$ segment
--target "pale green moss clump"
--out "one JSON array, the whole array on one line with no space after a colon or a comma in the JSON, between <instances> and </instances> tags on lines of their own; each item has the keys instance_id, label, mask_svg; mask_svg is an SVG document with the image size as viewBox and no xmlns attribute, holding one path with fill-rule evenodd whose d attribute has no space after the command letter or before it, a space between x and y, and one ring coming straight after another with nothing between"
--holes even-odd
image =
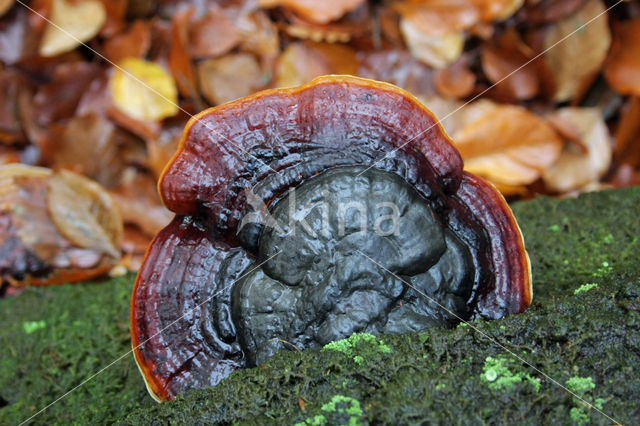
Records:
<instances>
[{"instance_id":1,"label":"pale green moss clump","mask_svg":"<svg viewBox=\"0 0 640 426\"><path fill-rule=\"evenodd\" d=\"M348 338L337 341L331 342L324 346L322 351L331 350L343 353L357 364L362 365L372 352L390 354L393 350L381 340L370 334L366 333L355 333Z\"/></svg>"},{"instance_id":2,"label":"pale green moss clump","mask_svg":"<svg viewBox=\"0 0 640 426\"><path fill-rule=\"evenodd\" d=\"M538 393L540 389L540 381L529 374L523 371L523 368L516 364L514 360L500 356L498 357L487 357L484 364L481 378L488 382L489 388L499 390L510 390L515 384L523 382L530 383Z\"/></svg>"},{"instance_id":3,"label":"pale green moss clump","mask_svg":"<svg viewBox=\"0 0 640 426\"><path fill-rule=\"evenodd\" d=\"M596 283L585 283L575 290L574 291L574 295L578 295L579 294L590 290L594 288L598 288L598 284Z\"/></svg>"},{"instance_id":4,"label":"pale green moss clump","mask_svg":"<svg viewBox=\"0 0 640 426\"><path fill-rule=\"evenodd\" d=\"M334 395L330 401L322 406L321 411L325 414L320 414L306 419L304 422L298 423L295 426L317 426L331 424L338 424L348 426L356 426L369 423L364 418L364 413L361 407L360 403L357 399L341 395Z\"/></svg>"}]
</instances>

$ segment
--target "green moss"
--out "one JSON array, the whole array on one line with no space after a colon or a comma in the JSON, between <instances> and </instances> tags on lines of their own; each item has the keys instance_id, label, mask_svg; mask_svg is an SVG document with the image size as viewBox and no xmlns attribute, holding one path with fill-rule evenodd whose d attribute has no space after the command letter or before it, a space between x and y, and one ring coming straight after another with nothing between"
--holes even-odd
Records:
<instances>
[{"instance_id":1,"label":"green moss","mask_svg":"<svg viewBox=\"0 0 640 426\"><path fill-rule=\"evenodd\" d=\"M540 379L535 379L529 374L523 371L522 367L516 365L516 363L511 359L500 356L496 358L490 357L486 358L481 377L488 382L489 388L497 390L511 390L515 385L524 381L529 382L535 389L537 393L540 389Z\"/></svg>"},{"instance_id":2,"label":"green moss","mask_svg":"<svg viewBox=\"0 0 640 426\"><path fill-rule=\"evenodd\" d=\"M0 399L7 404L0 409L0 424L19 424L130 350L128 319L128 307L133 277L129 276L100 283L30 288L17 297L0 300ZM136 408L151 405L132 357L126 356L115 364L51 406L33 420L39 424L103 423L113 421Z\"/></svg>"},{"instance_id":3,"label":"green moss","mask_svg":"<svg viewBox=\"0 0 640 426\"><path fill-rule=\"evenodd\" d=\"M574 295L578 295L579 294L590 290L594 288L598 288L598 284L596 283L585 283L575 290L574 291Z\"/></svg>"},{"instance_id":4,"label":"green moss","mask_svg":"<svg viewBox=\"0 0 640 426\"><path fill-rule=\"evenodd\" d=\"M473 326L500 345L469 327L430 330L425 333L348 339L336 350L281 351L259 368L237 371L216 387L194 391L170 403L155 404L147 394L130 354L46 410L35 422L45 424L108 423L118 418L122 424L200 424L204 423L273 424L308 422L333 424L350 421L353 404L338 402L334 413L323 409L337 396L358 402L361 411L360 424L459 423L611 424L611 421L508 353L508 349L568 388L571 378L590 378L595 386L580 396L622 424L639 424L640 330L640 272L638 265L640 226L636 213L640 200L640 187L586 195L574 200L540 199L512 206L523 231L532 261L534 280L534 302L526 313L495 321L474 320ZM8 403L0 409L0 424L16 424L129 351L128 306L131 277L105 283L30 289L20 296L0 301L0 400ZM508 388L492 389L484 376L488 358L501 361L514 379ZM24 323L45 321L46 326L27 334ZM597 283L599 289L574 293L583 283ZM539 391L525 375L539 382ZM390 350L381 352L379 340ZM299 397L305 401L304 410L298 405Z\"/></svg>"},{"instance_id":5,"label":"green moss","mask_svg":"<svg viewBox=\"0 0 640 426\"><path fill-rule=\"evenodd\" d=\"M330 350L342 353L353 360L357 365L363 365L367 359L375 358L379 354L388 354L392 353L391 348L384 343L384 341L368 333L355 333L348 338L337 341L331 342L324 346L322 350Z\"/></svg>"}]
</instances>

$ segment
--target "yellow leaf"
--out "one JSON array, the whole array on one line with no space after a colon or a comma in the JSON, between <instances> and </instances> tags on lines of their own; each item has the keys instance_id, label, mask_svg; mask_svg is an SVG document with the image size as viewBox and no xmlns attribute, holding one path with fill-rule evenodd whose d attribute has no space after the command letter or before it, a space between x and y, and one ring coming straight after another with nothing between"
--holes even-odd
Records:
<instances>
[{"instance_id":1,"label":"yellow leaf","mask_svg":"<svg viewBox=\"0 0 640 426\"><path fill-rule=\"evenodd\" d=\"M50 22L46 28L39 49L39 55L46 57L51 57L71 50L94 37L100 31L106 20L106 11L102 2L98 0L88 0L76 3L69 3L64 0L53 0Z\"/></svg>"},{"instance_id":2,"label":"yellow leaf","mask_svg":"<svg viewBox=\"0 0 640 426\"><path fill-rule=\"evenodd\" d=\"M155 63L136 58L127 58L120 63L120 68L115 69L111 78L110 87L114 104L127 115L138 120L151 121L160 120L175 115L178 111L177 100L177 90L174 80L161 66Z\"/></svg>"}]
</instances>

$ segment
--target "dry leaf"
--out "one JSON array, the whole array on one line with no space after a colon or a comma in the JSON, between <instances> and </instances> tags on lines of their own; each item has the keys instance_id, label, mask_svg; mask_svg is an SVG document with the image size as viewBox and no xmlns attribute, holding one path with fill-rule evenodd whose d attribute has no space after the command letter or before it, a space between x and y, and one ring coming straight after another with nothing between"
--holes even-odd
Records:
<instances>
[{"instance_id":1,"label":"dry leaf","mask_svg":"<svg viewBox=\"0 0 640 426\"><path fill-rule=\"evenodd\" d=\"M624 22L617 23L614 27L614 41L612 46L611 53L607 61L604 73L608 83L618 92L622 94L629 94L640 95L640 18Z\"/></svg>"},{"instance_id":2,"label":"dry leaf","mask_svg":"<svg viewBox=\"0 0 640 426\"><path fill-rule=\"evenodd\" d=\"M240 50L256 54L263 58L263 62L270 62L274 60L280 52L280 38L276 27L263 10L259 10L252 13L242 14L236 19L234 23L240 39Z\"/></svg>"},{"instance_id":3,"label":"dry leaf","mask_svg":"<svg viewBox=\"0 0 640 426\"><path fill-rule=\"evenodd\" d=\"M281 6L291 9L304 18L316 23L325 24L340 18L348 12L357 8L364 4L365 0L325 0L321 1L313 0L259 0L258 5L263 8L271 8Z\"/></svg>"},{"instance_id":4,"label":"dry leaf","mask_svg":"<svg viewBox=\"0 0 640 426\"><path fill-rule=\"evenodd\" d=\"M543 55L554 77L556 89L553 99L557 102L562 102L574 98L585 84L585 80L590 80L594 78L606 57L611 41L611 36L607 19L606 7L601 0L589 0L577 13L554 23L549 29L544 42L545 49L550 49ZM568 36L565 41L559 42Z\"/></svg>"},{"instance_id":5,"label":"dry leaf","mask_svg":"<svg viewBox=\"0 0 640 426\"><path fill-rule=\"evenodd\" d=\"M175 115L179 110L177 104L177 90L174 82L170 75L158 64L135 58L127 58L120 63L120 68L114 70L110 83L110 87L114 103L117 108L134 119L146 121L154 121Z\"/></svg>"},{"instance_id":6,"label":"dry leaf","mask_svg":"<svg viewBox=\"0 0 640 426\"><path fill-rule=\"evenodd\" d=\"M188 8L180 11L173 16L171 30L171 41L168 62L169 60L169 67L177 85L180 94L188 98L194 99L196 95L196 84L189 49L188 29L194 10L193 6Z\"/></svg>"},{"instance_id":7,"label":"dry leaf","mask_svg":"<svg viewBox=\"0 0 640 426\"><path fill-rule=\"evenodd\" d=\"M118 212L107 193L96 184L70 172L55 173L49 169L20 165L0 166L0 252L4 253L0 260L0 273L2 280L15 285L33 284L38 285L85 280L107 272L119 257L119 249L114 250L113 243L119 243L122 225ZM93 234L105 234L111 238L98 250L80 245L64 236L69 234L80 243L93 246L95 241L102 241ZM79 213L79 209L87 210L91 217L88 222L79 223L73 220L85 221L86 217ZM54 195L59 192L73 191L73 197ZM96 224L99 228L92 227L89 223Z\"/></svg>"},{"instance_id":8,"label":"dry leaf","mask_svg":"<svg viewBox=\"0 0 640 426\"><path fill-rule=\"evenodd\" d=\"M562 148L562 141L554 130L546 121L523 108L509 105L495 105L491 109L486 102L479 107L479 118L472 119L451 136L464 159L466 170L487 178L497 184L516 186L529 184L538 179L543 171L556 161ZM474 111L467 111L467 117L476 117ZM474 103L464 108L468 110L474 108Z\"/></svg>"},{"instance_id":9,"label":"dry leaf","mask_svg":"<svg viewBox=\"0 0 640 426\"><path fill-rule=\"evenodd\" d=\"M553 119L575 128L582 144L586 148L586 152L571 143L565 145L564 149L559 158L553 165L544 171L542 177L546 185L550 190L564 193L598 181L600 177L606 173L610 165L612 154L610 138L607 126L604 122L601 111L595 108L562 108L553 114Z\"/></svg>"},{"instance_id":10,"label":"dry leaf","mask_svg":"<svg viewBox=\"0 0 640 426\"><path fill-rule=\"evenodd\" d=\"M534 55L533 51L524 44L515 30L507 30L496 44L486 43L481 50L482 69L490 82L497 85L495 89L505 93L512 99L519 100L524 100L532 98L538 94L540 86L538 78L538 71L534 62L527 63Z\"/></svg>"},{"instance_id":11,"label":"dry leaf","mask_svg":"<svg viewBox=\"0 0 640 426\"><path fill-rule=\"evenodd\" d=\"M465 37L463 32L454 30L441 35L433 35L422 32L409 20L403 19L400 24L400 28L409 49L416 58L435 68L443 68L457 60L460 56L464 47Z\"/></svg>"},{"instance_id":12,"label":"dry leaf","mask_svg":"<svg viewBox=\"0 0 640 426\"><path fill-rule=\"evenodd\" d=\"M130 27L127 32L114 36L106 41L103 50L105 56L112 62L117 63L128 57L134 57L143 58L147 53L150 47L151 41L151 34L148 22L140 20L136 20Z\"/></svg>"},{"instance_id":13,"label":"dry leaf","mask_svg":"<svg viewBox=\"0 0 640 426\"><path fill-rule=\"evenodd\" d=\"M0 17L1 17L12 7L15 2L15 0L0 0Z\"/></svg>"},{"instance_id":14,"label":"dry leaf","mask_svg":"<svg viewBox=\"0 0 640 426\"><path fill-rule=\"evenodd\" d=\"M289 87L301 85L321 75L332 74L356 74L358 66L354 51L347 46L309 42L297 42L289 45L279 58L276 69L276 77L274 82L277 87Z\"/></svg>"},{"instance_id":15,"label":"dry leaf","mask_svg":"<svg viewBox=\"0 0 640 426\"><path fill-rule=\"evenodd\" d=\"M125 25L125 21L129 4L129 0L101 0L105 8L106 14L106 22L99 34L104 37L111 37L120 32ZM140 0L133 0L134 3Z\"/></svg>"},{"instance_id":16,"label":"dry leaf","mask_svg":"<svg viewBox=\"0 0 640 426\"><path fill-rule=\"evenodd\" d=\"M435 86L439 93L445 97L460 98L468 96L474 89L476 78L475 74L469 70L467 60L462 58L444 69L437 70L433 76Z\"/></svg>"},{"instance_id":17,"label":"dry leaf","mask_svg":"<svg viewBox=\"0 0 640 426\"><path fill-rule=\"evenodd\" d=\"M93 38L100 31L106 20L106 10L101 0L86 0L74 3L63 0L53 0L51 13L49 18L50 22L46 28L41 42L39 52L41 56L48 57L54 56L74 49L81 44Z\"/></svg>"},{"instance_id":18,"label":"dry leaf","mask_svg":"<svg viewBox=\"0 0 640 426\"><path fill-rule=\"evenodd\" d=\"M213 105L217 105L246 96L258 90L264 84L262 71L256 59L253 55L246 53L239 53L237 54L232 54L219 58L206 60L198 64L197 69L202 92L206 99Z\"/></svg>"},{"instance_id":19,"label":"dry leaf","mask_svg":"<svg viewBox=\"0 0 640 426\"><path fill-rule=\"evenodd\" d=\"M52 220L62 234L75 245L87 249L100 253L105 253L117 259L120 254L119 248L122 238L122 220L119 211L114 202L106 191L96 183L82 176L66 170L61 170L50 178L48 182L48 189L47 206Z\"/></svg>"},{"instance_id":20,"label":"dry leaf","mask_svg":"<svg viewBox=\"0 0 640 426\"><path fill-rule=\"evenodd\" d=\"M389 82L398 86L416 95L431 95L435 93L435 88L433 84L432 77L433 70L406 51L402 50L387 50L373 53L365 52L358 52L359 66L358 75L364 77Z\"/></svg>"},{"instance_id":21,"label":"dry leaf","mask_svg":"<svg viewBox=\"0 0 640 426\"><path fill-rule=\"evenodd\" d=\"M196 58L206 58L219 56L228 52L241 41L233 22L225 14L216 7L211 7L207 15L191 24L189 28L189 48L192 56Z\"/></svg>"}]
</instances>

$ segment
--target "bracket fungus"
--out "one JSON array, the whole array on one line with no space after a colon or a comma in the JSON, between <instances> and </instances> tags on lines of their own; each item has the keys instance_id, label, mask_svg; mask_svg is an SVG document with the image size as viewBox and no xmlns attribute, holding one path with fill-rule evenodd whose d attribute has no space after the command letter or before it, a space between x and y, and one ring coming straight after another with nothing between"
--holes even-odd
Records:
<instances>
[{"instance_id":1,"label":"bracket fungus","mask_svg":"<svg viewBox=\"0 0 640 426\"><path fill-rule=\"evenodd\" d=\"M188 123L178 149L162 175L158 186L165 205L177 215L151 244L135 284L131 304L131 329L135 358L153 397L165 401L191 389L214 385L238 368L257 366L279 349L318 347L356 332L397 333L421 330L436 325L450 326L475 317L496 318L526 310L532 298L530 267L522 236L508 205L494 186L463 170L462 159L432 113L409 93L389 84L347 76L323 76L301 87L266 91L201 112Z\"/></svg>"}]
</instances>

